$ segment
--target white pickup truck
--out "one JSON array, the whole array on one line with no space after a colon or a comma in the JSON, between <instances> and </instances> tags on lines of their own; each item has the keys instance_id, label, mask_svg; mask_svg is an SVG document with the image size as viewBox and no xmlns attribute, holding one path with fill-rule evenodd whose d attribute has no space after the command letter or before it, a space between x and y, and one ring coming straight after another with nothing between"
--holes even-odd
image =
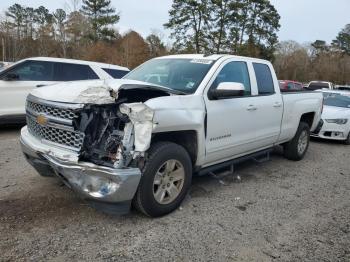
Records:
<instances>
[{"instance_id":1,"label":"white pickup truck","mask_svg":"<svg viewBox=\"0 0 350 262\"><path fill-rule=\"evenodd\" d=\"M27 125L21 132L21 142L24 154L29 162L43 176L56 175L93 206L107 212L124 213L129 211L131 204L148 216L160 216L176 210L189 190L193 174L201 175L231 166L239 161L264 154L277 145L283 145L285 157L292 160L302 160L308 148L310 131L316 129L322 110L322 94L317 92L293 92L281 94L273 66L267 61L251 58L226 55L178 55L152 59L132 71L121 80L101 80L64 83L36 89L28 96L26 105Z\"/></svg>"}]
</instances>

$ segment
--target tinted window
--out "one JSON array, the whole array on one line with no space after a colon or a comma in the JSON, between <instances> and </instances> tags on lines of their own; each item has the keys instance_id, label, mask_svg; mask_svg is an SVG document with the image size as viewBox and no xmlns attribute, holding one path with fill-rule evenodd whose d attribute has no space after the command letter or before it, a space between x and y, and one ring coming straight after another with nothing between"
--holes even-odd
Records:
<instances>
[{"instance_id":1,"label":"tinted window","mask_svg":"<svg viewBox=\"0 0 350 262\"><path fill-rule=\"evenodd\" d=\"M300 84L296 83L295 86L295 88L299 90L303 89L303 86Z\"/></svg>"},{"instance_id":2,"label":"tinted window","mask_svg":"<svg viewBox=\"0 0 350 262\"><path fill-rule=\"evenodd\" d=\"M308 87L308 89L312 90L316 90L326 88L328 89L329 87L328 83L319 83L315 82L317 83L310 83Z\"/></svg>"},{"instance_id":3,"label":"tinted window","mask_svg":"<svg viewBox=\"0 0 350 262\"><path fill-rule=\"evenodd\" d=\"M328 92L324 93L323 92L324 100L324 105L331 106L339 107L350 108L350 94L329 93Z\"/></svg>"},{"instance_id":4,"label":"tinted window","mask_svg":"<svg viewBox=\"0 0 350 262\"><path fill-rule=\"evenodd\" d=\"M216 78L212 86L212 88L216 88L220 83L227 82L236 82L241 83L244 85L245 91L245 95L250 95L251 93L251 88L249 74L246 63L244 62L230 62L224 66Z\"/></svg>"},{"instance_id":5,"label":"tinted window","mask_svg":"<svg viewBox=\"0 0 350 262\"><path fill-rule=\"evenodd\" d=\"M55 81L69 81L84 80L95 79L99 79L99 78L93 70L87 65L74 64L66 63L55 63L55 72L54 77Z\"/></svg>"},{"instance_id":6,"label":"tinted window","mask_svg":"<svg viewBox=\"0 0 350 262\"><path fill-rule=\"evenodd\" d=\"M121 70L113 69L101 68L111 76L116 79L119 79L126 75L128 72L129 71Z\"/></svg>"},{"instance_id":7,"label":"tinted window","mask_svg":"<svg viewBox=\"0 0 350 262\"><path fill-rule=\"evenodd\" d=\"M254 63L253 64L254 69L256 76L257 83L259 94L265 95L263 94L271 94L275 93L274 88L273 80L272 75L270 69L266 64Z\"/></svg>"},{"instance_id":8,"label":"tinted window","mask_svg":"<svg viewBox=\"0 0 350 262\"><path fill-rule=\"evenodd\" d=\"M12 74L16 76L15 77L14 80L21 81L53 81L53 64L52 62L40 61L26 61L22 63L15 66L14 68L10 69L4 73L1 77L1 79L5 79L8 74Z\"/></svg>"},{"instance_id":9,"label":"tinted window","mask_svg":"<svg viewBox=\"0 0 350 262\"><path fill-rule=\"evenodd\" d=\"M294 89L294 84L290 82L289 82L287 87L288 87L289 90Z\"/></svg>"}]
</instances>

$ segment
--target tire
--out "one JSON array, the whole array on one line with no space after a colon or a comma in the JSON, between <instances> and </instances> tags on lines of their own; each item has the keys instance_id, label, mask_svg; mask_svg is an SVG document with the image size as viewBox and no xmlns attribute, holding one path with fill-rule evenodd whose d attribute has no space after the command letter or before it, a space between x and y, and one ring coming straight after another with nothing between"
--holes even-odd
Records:
<instances>
[{"instance_id":1,"label":"tire","mask_svg":"<svg viewBox=\"0 0 350 262\"><path fill-rule=\"evenodd\" d=\"M346 140L344 142L345 145L350 145L350 131Z\"/></svg>"},{"instance_id":2,"label":"tire","mask_svg":"<svg viewBox=\"0 0 350 262\"><path fill-rule=\"evenodd\" d=\"M158 142L151 146L150 150L148 152L144 167L142 171L142 176L136 193L133 200L133 205L137 210L150 217L157 217L165 215L177 209L185 197L190 187L192 178L192 164L190 156L182 146L169 142ZM178 178L183 176L183 180Z\"/></svg>"},{"instance_id":3,"label":"tire","mask_svg":"<svg viewBox=\"0 0 350 262\"><path fill-rule=\"evenodd\" d=\"M308 124L304 122L300 122L296 133L292 140L285 144L284 147L284 155L287 159L291 160L296 161L302 160L306 153L309 146L310 138L310 128Z\"/></svg>"}]
</instances>

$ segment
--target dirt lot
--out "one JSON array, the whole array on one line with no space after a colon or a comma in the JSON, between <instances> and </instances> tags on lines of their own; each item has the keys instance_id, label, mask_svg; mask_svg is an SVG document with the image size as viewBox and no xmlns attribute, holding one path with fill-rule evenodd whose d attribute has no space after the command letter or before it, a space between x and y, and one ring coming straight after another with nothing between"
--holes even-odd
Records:
<instances>
[{"instance_id":1,"label":"dirt lot","mask_svg":"<svg viewBox=\"0 0 350 262\"><path fill-rule=\"evenodd\" d=\"M242 183L233 182L230 178L220 181L212 177L195 178L190 194L180 209L165 217L157 219L147 218L135 212L123 217L115 217L96 212L79 199L56 179L40 177L25 161L21 153L18 141L19 127L0 128L0 261L42 260L61 261L95 260L118 261L142 260L147 261L343 261L350 261L350 147L334 142L313 141L305 160L298 162L292 162L284 159L278 149L273 155L271 161L260 164L248 162L238 167L237 172L242 178Z\"/></svg>"}]
</instances>

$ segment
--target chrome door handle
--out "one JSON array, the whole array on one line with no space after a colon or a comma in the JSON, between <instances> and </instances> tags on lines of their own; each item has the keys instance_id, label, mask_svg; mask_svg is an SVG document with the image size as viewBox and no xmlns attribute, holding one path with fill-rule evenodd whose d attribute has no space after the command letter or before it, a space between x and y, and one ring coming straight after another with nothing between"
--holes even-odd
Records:
<instances>
[{"instance_id":1,"label":"chrome door handle","mask_svg":"<svg viewBox=\"0 0 350 262\"><path fill-rule=\"evenodd\" d=\"M273 107L278 108L282 106L282 103L278 102L277 102L275 103L274 103Z\"/></svg>"},{"instance_id":2,"label":"chrome door handle","mask_svg":"<svg viewBox=\"0 0 350 262\"><path fill-rule=\"evenodd\" d=\"M257 110L257 107L253 105L249 105L247 108L248 111L253 111Z\"/></svg>"}]
</instances>

